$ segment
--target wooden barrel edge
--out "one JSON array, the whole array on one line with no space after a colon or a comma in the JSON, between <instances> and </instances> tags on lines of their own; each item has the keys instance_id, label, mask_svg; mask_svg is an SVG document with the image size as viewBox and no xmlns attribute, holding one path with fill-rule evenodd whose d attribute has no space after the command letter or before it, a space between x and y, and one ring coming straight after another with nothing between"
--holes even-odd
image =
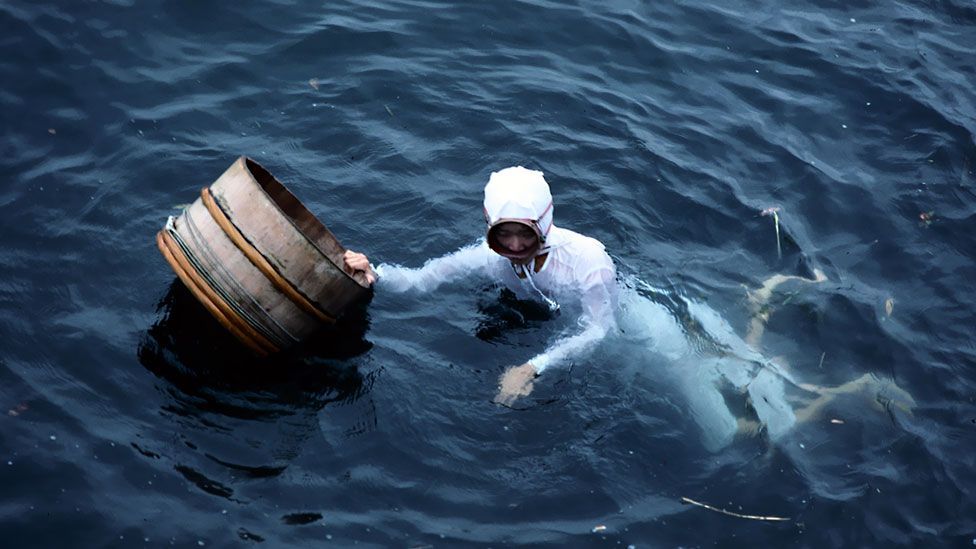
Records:
<instances>
[{"instance_id":1,"label":"wooden barrel edge","mask_svg":"<svg viewBox=\"0 0 976 549\"><path fill-rule=\"evenodd\" d=\"M277 347L248 325L246 321L239 317L196 273L185 257L182 251L165 231L161 230L157 234L157 245L165 259L180 279L197 299L214 318L242 343L258 355L263 357L278 351Z\"/></svg>"},{"instance_id":2,"label":"wooden barrel edge","mask_svg":"<svg viewBox=\"0 0 976 549\"><path fill-rule=\"evenodd\" d=\"M207 187L201 189L201 199L211 216L224 233L245 256L272 284L276 288L301 310L322 322L329 323L335 323L336 319L330 315L322 311L310 300L294 287L292 283L283 277L257 249L243 235L218 205Z\"/></svg>"},{"instance_id":3,"label":"wooden barrel edge","mask_svg":"<svg viewBox=\"0 0 976 549\"><path fill-rule=\"evenodd\" d=\"M362 270L351 273L344 268L341 256L347 249L329 228L311 212L301 199L264 166L252 158L242 155L231 166L239 169L268 200L271 205L281 214L282 219L293 227L297 233L301 237L353 285L360 296L364 295L372 288ZM293 213L288 213L280 200L279 194L284 194L307 219L310 226L306 226L297 219ZM251 163L268 177L279 192L271 192L250 168ZM330 246L323 246L322 238L330 242L338 248L336 257L325 250ZM317 236L310 235L311 230L320 234Z\"/></svg>"}]
</instances>

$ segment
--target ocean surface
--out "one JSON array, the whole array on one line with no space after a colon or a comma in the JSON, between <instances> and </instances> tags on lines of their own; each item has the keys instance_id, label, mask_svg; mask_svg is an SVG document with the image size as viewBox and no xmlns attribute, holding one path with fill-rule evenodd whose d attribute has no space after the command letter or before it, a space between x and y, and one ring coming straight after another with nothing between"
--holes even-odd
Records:
<instances>
[{"instance_id":1,"label":"ocean surface","mask_svg":"<svg viewBox=\"0 0 976 549\"><path fill-rule=\"evenodd\" d=\"M0 546L17 548L82 547L959 547L976 545L976 25L972 0L647 2L631 1L93 1L0 1L0 129ZM555 196L555 222L605 242L621 273L714 309L742 337L756 311L748 296L773 275L827 276L822 284L784 283L769 295L760 349L805 382L832 387L868 375L909 392L916 402L907 409L869 392L839 396L780 441L753 430L720 449L707 449L680 393L659 378L667 361L605 340L601 348L539 378L535 392L510 408L491 403L500 372L531 357L574 323L570 314L548 319L481 280L464 280L427 295L376 292L367 310L294 353L264 361L249 358L182 286L155 247L154 233L242 154L275 173L348 246L376 261L416 267L482 236L481 191L491 172L514 164L544 171ZM785 521L753 520L681 502L684 497L735 514L783 517Z\"/></svg>"}]
</instances>

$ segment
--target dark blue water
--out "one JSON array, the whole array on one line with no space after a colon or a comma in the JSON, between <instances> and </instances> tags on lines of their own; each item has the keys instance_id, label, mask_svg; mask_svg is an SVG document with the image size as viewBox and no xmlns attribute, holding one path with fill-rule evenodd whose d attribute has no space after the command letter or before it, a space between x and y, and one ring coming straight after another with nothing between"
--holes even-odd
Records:
<instances>
[{"instance_id":1,"label":"dark blue water","mask_svg":"<svg viewBox=\"0 0 976 549\"><path fill-rule=\"evenodd\" d=\"M869 2L567 2L225 2L125 1L45 2L0 2L0 126L3 130L0 217L0 535L4 547L308 546L439 547L969 546L976 542L976 346L973 342L976 232L976 6L968 0ZM912 413L842 397L782 443L747 435L714 454L704 449L681 398L632 358L606 350L545 377L519 411L490 403L502 369L536 353L568 320L508 323L496 289L472 280L428 296L376 294L367 312L291 355L260 363L243 355L179 283L156 249L154 233L241 154L250 155L278 176L348 245L378 260L414 266L477 239L482 229L480 191L490 172L515 163L545 171L556 195L556 223L602 239L624 272L709 304L744 334L751 315L746 295L774 273L804 276L821 267L830 281L776 292L762 347L811 384L836 385L867 373L893 379L918 401ZM779 523L746 520L679 503L683 496L741 513L790 517ZM779 258L772 220L758 212L779 206L783 255Z\"/></svg>"}]
</instances>

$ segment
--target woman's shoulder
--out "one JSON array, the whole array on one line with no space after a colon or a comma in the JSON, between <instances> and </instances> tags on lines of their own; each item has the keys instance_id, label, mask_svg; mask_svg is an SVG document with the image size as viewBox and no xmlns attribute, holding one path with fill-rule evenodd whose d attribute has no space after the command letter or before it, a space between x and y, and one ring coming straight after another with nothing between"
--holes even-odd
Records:
<instances>
[{"instance_id":1,"label":"woman's shoulder","mask_svg":"<svg viewBox=\"0 0 976 549\"><path fill-rule=\"evenodd\" d=\"M553 251L562 256L573 263L585 263L595 267L603 265L613 266L612 260L607 253L604 244L596 239L571 230L558 227L553 227L550 234L552 241L548 243L553 247Z\"/></svg>"}]
</instances>

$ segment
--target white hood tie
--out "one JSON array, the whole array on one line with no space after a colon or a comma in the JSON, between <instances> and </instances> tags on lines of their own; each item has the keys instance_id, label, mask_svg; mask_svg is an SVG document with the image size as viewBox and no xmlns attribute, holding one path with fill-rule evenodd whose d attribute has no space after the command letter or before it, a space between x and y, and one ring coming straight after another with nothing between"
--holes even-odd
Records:
<instances>
[{"instance_id":1,"label":"white hood tie","mask_svg":"<svg viewBox=\"0 0 976 549\"><path fill-rule=\"evenodd\" d=\"M523 282L527 282L539 295L553 313L557 312L560 308L559 304L544 293L537 287L533 279L533 266L521 264L512 263L512 266L518 276L521 271L522 276L519 276L519 280Z\"/></svg>"}]
</instances>

